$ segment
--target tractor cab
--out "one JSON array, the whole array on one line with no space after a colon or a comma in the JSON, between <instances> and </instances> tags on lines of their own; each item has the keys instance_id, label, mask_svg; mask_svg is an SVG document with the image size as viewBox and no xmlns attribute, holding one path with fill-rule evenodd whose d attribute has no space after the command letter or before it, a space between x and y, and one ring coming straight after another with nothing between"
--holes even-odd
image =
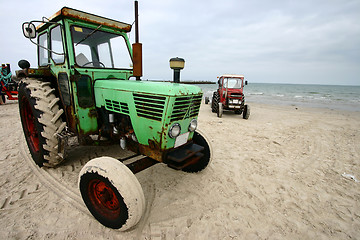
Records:
<instances>
[{"instance_id":1,"label":"tractor cab","mask_svg":"<svg viewBox=\"0 0 360 240\"><path fill-rule=\"evenodd\" d=\"M218 85L219 83L219 89L222 94L221 93L222 98L226 98L231 99L231 95L234 98L241 99L241 98L243 94L244 80L244 76L242 75L224 75L219 78ZM247 84L246 80L245 82L245 86Z\"/></svg>"},{"instance_id":2,"label":"tractor cab","mask_svg":"<svg viewBox=\"0 0 360 240\"><path fill-rule=\"evenodd\" d=\"M28 77L40 77L54 83L54 87L58 90L68 128L81 136L85 136L98 133L99 127L94 87L96 80L128 80L133 74L132 48L127 34L131 31L132 25L109 19L74 9L64 7L45 21L37 21L25 22L22 27L24 35L37 45L38 51L38 68L29 68L29 64L22 66L24 75ZM36 28L35 23L40 23Z\"/></svg>"}]
</instances>

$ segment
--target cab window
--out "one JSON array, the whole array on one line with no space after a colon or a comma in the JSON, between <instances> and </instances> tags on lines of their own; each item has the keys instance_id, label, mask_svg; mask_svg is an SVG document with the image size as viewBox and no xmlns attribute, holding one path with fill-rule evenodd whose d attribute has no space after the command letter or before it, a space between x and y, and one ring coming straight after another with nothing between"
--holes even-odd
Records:
<instances>
[{"instance_id":1,"label":"cab window","mask_svg":"<svg viewBox=\"0 0 360 240\"><path fill-rule=\"evenodd\" d=\"M38 52L39 60L38 58L39 64L39 66L47 66L49 63L49 54L47 48L48 50L48 36L47 32L43 33L44 34L39 35L38 40L38 44L39 44L38 48Z\"/></svg>"},{"instance_id":2,"label":"cab window","mask_svg":"<svg viewBox=\"0 0 360 240\"><path fill-rule=\"evenodd\" d=\"M77 26L72 26L71 30L76 64L81 67L92 68L110 68L131 69L131 65L132 61L131 56L124 37L113 33L102 31L100 26L94 29Z\"/></svg>"},{"instance_id":3,"label":"cab window","mask_svg":"<svg viewBox=\"0 0 360 240\"><path fill-rule=\"evenodd\" d=\"M64 54L62 38L61 30L61 26L59 25L51 29L50 33L51 49L52 50L51 55L52 60L56 63L54 64L59 64L64 63Z\"/></svg>"}]
</instances>

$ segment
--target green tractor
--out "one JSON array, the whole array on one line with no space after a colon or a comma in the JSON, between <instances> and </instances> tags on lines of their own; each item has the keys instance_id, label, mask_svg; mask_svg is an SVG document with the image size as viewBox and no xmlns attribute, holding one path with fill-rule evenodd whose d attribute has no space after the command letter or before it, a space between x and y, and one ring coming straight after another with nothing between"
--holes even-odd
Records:
<instances>
[{"instance_id":1,"label":"green tractor","mask_svg":"<svg viewBox=\"0 0 360 240\"><path fill-rule=\"evenodd\" d=\"M17 71L17 77L21 79L19 86L19 108L23 130L28 147L34 161L40 167L56 167L64 161L69 144L68 139L76 136L80 144L99 144L103 141L115 143L142 156L139 160L125 166L122 159L103 157L92 159L82 169L79 175L79 186L82 197L89 210L96 219L104 225L111 228L126 230L137 224L144 212L145 200L141 186L134 174L157 163L163 163L174 169L190 172L199 172L207 167L212 157L209 144L205 137L197 131L197 120L202 97L201 89L195 86L175 83L141 81L142 71L142 46L138 39L137 1L135 1L135 30L136 42L131 45L127 35L132 30L132 25L65 7L48 19L41 21L29 21L22 25L24 35L37 45L38 59L38 68L31 68L27 60L19 60L19 66L22 70Z\"/></svg>"}]
</instances>

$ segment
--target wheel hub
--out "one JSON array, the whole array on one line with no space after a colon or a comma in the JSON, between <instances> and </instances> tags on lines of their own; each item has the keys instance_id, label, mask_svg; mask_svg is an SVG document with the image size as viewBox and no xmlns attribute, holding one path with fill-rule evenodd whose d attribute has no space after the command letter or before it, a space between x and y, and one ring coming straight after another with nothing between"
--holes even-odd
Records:
<instances>
[{"instance_id":1,"label":"wheel hub","mask_svg":"<svg viewBox=\"0 0 360 240\"><path fill-rule=\"evenodd\" d=\"M90 199L94 206L97 211L100 212L108 218L112 219L117 217L120 213L120 204L118 199L115 193L110 186L106 183L98 179L93 179L89 184L89 195Z\"/></svg>"},{"instance_id":2,"label":"wheel hub","mask_svg":"<svg viewBox=\"0 0 360 240\"><path fill-rule=\"evenodd\" d=\"M25 121L25 126L26 130L25 131L26 137L29 141L31 146L34 151L34 152L38 152L40 149L39 144L40 146L38 132L35 125L35 118L33 115L29 102L24 96L22 100L23 103L22 114Z\"/></svg>"}]
</instances>

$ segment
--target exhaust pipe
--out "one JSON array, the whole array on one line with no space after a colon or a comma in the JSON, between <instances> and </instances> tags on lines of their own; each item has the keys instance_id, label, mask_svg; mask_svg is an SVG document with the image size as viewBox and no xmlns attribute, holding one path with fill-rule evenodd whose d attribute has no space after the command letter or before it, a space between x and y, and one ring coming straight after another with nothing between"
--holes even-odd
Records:
<instances>
[{"instance_id":1,"label":"exhaust pipe","mask_svg":"<svg viewBox=\"0 0 360 240\"><path fill-rule=\"evenodd\" d=\"M137 77L136 78L136 80L140 81L141 80L140 78L142 75L142 45L143 44L139 43L139 38L138 19L138 0L135 0L134 5L135 3L135 42L136 43L132 44L133 52L133 76Z\"/></svg>"}]
</instances>

